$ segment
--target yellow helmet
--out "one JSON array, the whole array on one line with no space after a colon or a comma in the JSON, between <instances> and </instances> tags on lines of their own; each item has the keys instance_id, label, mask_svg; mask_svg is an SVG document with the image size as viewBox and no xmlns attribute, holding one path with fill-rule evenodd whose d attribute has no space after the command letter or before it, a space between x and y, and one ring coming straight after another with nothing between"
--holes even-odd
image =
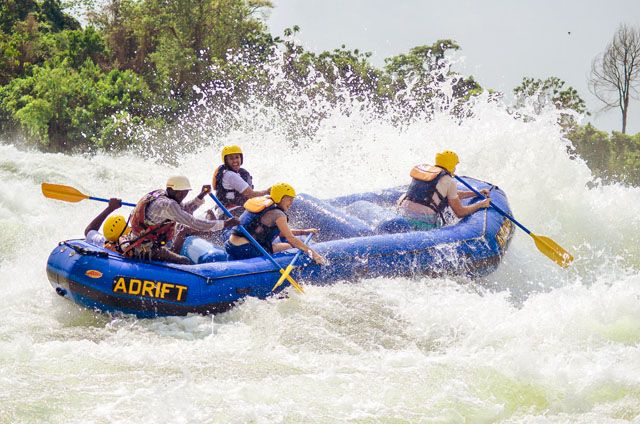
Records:
<instances>
[{"instance_id":1,"label":"yellow helmet","mask_svg":"<svg viewBox=\"0 0 640 424\"><path fill-rule=\"evenodd\" d=\"M189 181L186 176L178 175L173 176L169 177L166 183L166 188L170 188L176 191L191 190L191 186Z\"/></svg>"},{"instance_id":2,"label":"yellow helmet","mask_svg":"<svg viewBox=\"0 0 640 424\"><path fill-rule=\"evenodd\" d=\"M240 154L241 156L241 164L243 161L243 153L240 147L236 145L232 145L228 146L224 146L221 152L221 158L223 163L225 163L225 160L226 156L233 154Z\"/></svg>"},{"instance_id":3,"label":"yellow helmet","mask_svg":"<svg viewBox=\"0 0 640 424\"><path fill-rule=\"evenodd\" d=\"M442 168L446 170L450 173L453 174L457 165L459 161L458 155L452 151L446 150L436 154L435 159L435 165Z\"/></svg>"},{"instance_id":4,"label":"yellow helmet","mask_svg":"<svg viewBox=\"0 0 640 424\"><path fill-rule=\"evenodd\" d=\"M293 187L286 183L277 183L272 186L270 190L270 197L274 202L279 203L284 196L296 197L296 193Z\"/></svg>"},{"instance_id":5,"label":"yellow helmet","mask_svg":"<svg viewBox=\"0 0 640 424\"><path fill-rule=\"evenodd\" d=\"M108 241L115 242L119 239L120 236L128 234L130 232L130 228L127 225L127 221L124 216L120 215L113 215L106 219L103 225L103 233L105 237Z\"/></svg>"}]
</instances>

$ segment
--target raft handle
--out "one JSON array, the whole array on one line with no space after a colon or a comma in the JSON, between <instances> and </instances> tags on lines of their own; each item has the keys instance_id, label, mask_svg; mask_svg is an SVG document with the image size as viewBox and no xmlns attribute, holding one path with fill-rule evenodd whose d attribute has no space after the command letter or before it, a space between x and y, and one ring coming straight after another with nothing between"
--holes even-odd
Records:
<instances>
[{"instance_id":1,"label":"raft handle","mask_svg":"<svg viewBox=\"0 0 640 424\"><path fill-rule=\"evenodd\" d=\"M94 256L104 258L108 258L108 253L103 251L99 251L86 249L82 247L73 245L66 242L62 242L59 244L63 244L68 247L72 249L79 254L87 256Z\"/></svg>"}]
</instances>

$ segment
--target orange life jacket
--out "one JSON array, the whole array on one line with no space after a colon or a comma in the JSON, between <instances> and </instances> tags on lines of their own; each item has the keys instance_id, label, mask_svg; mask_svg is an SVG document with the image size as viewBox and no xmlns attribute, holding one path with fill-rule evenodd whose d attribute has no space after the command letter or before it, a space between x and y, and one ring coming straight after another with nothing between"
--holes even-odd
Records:
<instances>
[{"instance_id":1,"label":"orange life jacket","mask_svg":"<svg viewBox=\"0 0 640 424\"><path fill-rule=\"evenodd\" d=\"M120 246L120 243L107 240L104 243L104 248L105 248L114 252L122 254L123 252Z\"/></svg>"}]
</instances>

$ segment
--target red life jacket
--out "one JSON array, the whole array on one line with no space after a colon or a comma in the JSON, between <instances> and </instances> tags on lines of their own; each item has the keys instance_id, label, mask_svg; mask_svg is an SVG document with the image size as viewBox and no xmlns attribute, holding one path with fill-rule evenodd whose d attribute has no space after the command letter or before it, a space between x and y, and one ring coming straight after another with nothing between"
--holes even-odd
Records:
<instances>
[{"instance_id":1,"label":"red life jacket","mask_svg":"<svg viewBox=\"0 0 640 424\"><path fill-rule=\"evenodd\" d=\"M135 249L139 248L148 249L156 249L163 246L172 239L175 231L175 221L168 220L155 224L147 220L146 216L146 212L149 205L160 197L167 197L165 190L160 189L149 193L142 198L137 204L132 213L130 219L131 232L127 241L120 244L128 244L123 249L123 253L131 255Z\"/></svg>"}]
</instances>

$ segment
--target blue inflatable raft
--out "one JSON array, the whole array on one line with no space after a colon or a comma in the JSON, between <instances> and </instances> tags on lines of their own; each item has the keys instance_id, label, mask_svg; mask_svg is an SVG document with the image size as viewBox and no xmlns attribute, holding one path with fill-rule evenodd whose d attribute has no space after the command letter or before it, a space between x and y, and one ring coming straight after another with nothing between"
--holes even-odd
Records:
<instances>
[{"instance_id":1,"label":"blue inflatable raft","mask_svg":"<svg viewBox=\"0 0 640 424\"><path fill-rule=\"evenodd\" d=\"M473 278L487 275L496 269L510 242L514 229L512 222L492 209L483 209L453 224L431 231L412 231L405 220L394 213L394 204L405 188L397 188L374 193L367 193L322 200L306 195L299 195L290 211L292 227L320 228L314 248L329 261L329 265L319 266L302 254L291 276L303 284L321 284L365 278L407 276L463 276ZM108 312L120 312L145 317L174 315L218 313L227 310L246 296L265 298L273 294L272 289L280 274L273 264L262 257L239 261L228 261L220 248L202 239L190 237L183 247L183 253L192 259L194 265L180 265L127 259L113 252L87 243L83 240L62 241L50 254L47 265L48 278L58 294L88 308ZM492 201L503 210L511 213L504 191L488 183L466 177L466 181L477 189L490 188ZM297 251L293 249L273 255L274 259L285 269ZM471 198L462 203L476 203L480 198ZM276 292L289 285L283 284Z\"/></svg>"}]
</instances>

